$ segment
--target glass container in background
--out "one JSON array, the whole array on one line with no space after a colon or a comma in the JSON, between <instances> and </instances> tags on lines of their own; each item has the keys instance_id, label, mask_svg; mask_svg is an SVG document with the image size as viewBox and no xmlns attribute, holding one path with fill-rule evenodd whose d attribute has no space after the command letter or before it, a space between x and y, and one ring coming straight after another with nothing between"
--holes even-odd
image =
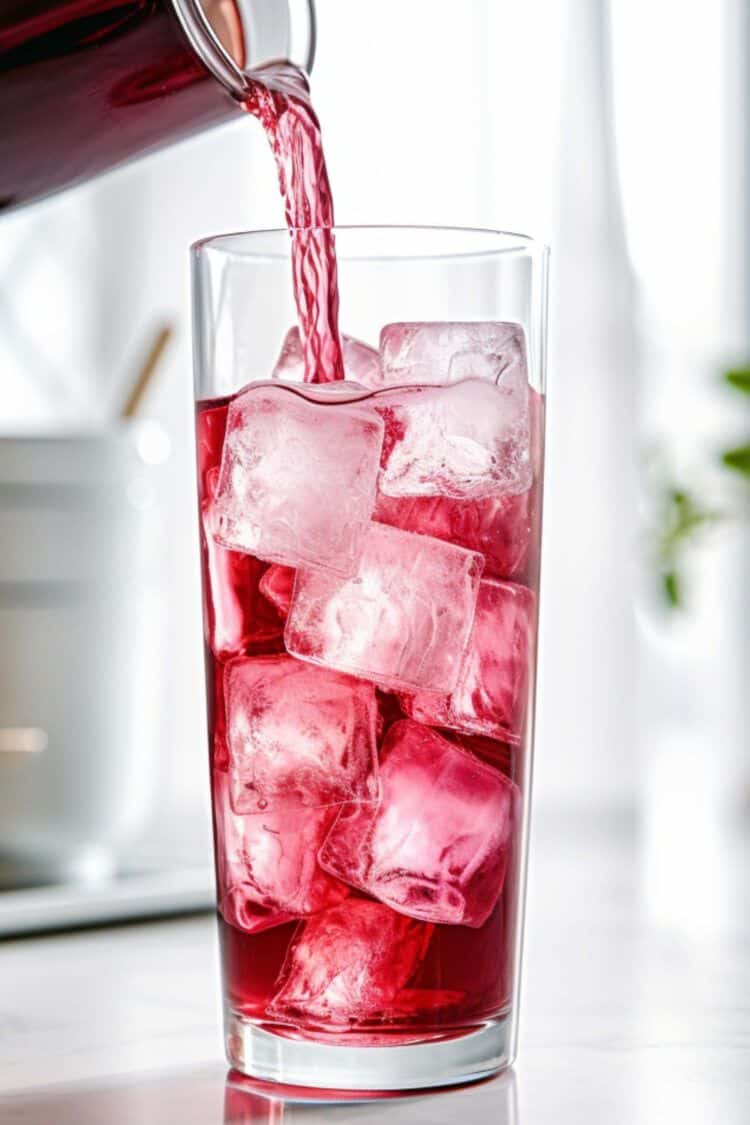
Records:
<instances>
[{"instance_id":1,"label":"glass container in background","mask_svg":"<svg viewBox=\"0 0 750 1125\"><path fill-rule=\"evenodd\" d=\"M522 236L477 230L422 228L338 228L336 234L345 382L305 383L291 284L289 232L271 231L211 238L193 247L196 413L210 754L227 1056L231 1065L247 1074L288 1084L366 1090L427 1087L482 1077L510 1064L515 1052L533 724L543 453L547 254L545 248Z\"/></svg>"},{"instance_id":2,"label":"glass container in background","mask_svg":"<svg viewBox=\"0 0 750 1125\"><path fill-rule=\"evenodd\" d=\"M313 0L0 0L0 116L5 124L0 137L0 209L17 206L89 178L128 160L236 115L245 94L247 72L277 58L289 58L309 71L315 51Z\"/></svg>"},{"instance_id":3,"label":"glass container in background","mask_svg":"<svg viewBox=\"0 0 750 1125\"><path fill-rule=\"evenodd\" d=\"M160 723L165 663L164 626L164 547L160 481L169 446L165 433L152 421L127 421L106 432L0 436L0 708L0 889L36 884L106 882L146 824L158 790L163 733Z\"/></svg>"}]
</instances>

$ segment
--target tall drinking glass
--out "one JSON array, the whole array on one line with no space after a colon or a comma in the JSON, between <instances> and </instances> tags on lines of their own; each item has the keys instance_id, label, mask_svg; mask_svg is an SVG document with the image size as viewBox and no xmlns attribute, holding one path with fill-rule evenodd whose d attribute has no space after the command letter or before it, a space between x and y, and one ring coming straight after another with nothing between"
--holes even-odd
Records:
<instances>
[{"instance_id":1,"label":"tall drinking glass","mask_svg":"<svg viewBox=\"0 0 750 1125\"><path fill-rule=\"evenodd\" d=\"M198 242L193 249L196 415L210 756L227 1053L231 1066L250 1075L294 1085L367 1090L418 1088L482 1077L511 1063L515 1051L533 724L543 453L547 250L526 237L491 231L403 227L336 229L345 382L306 383L291 283L289 231L229 235Z\"/></svg>"}]
</instances>

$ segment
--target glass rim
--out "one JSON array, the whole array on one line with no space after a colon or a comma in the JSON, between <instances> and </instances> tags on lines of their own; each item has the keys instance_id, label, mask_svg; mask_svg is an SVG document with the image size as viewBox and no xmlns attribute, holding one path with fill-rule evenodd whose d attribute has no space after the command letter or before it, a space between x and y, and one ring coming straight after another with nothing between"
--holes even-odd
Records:
<instances>
[{"instance_id":1,"label":"glass rim","mask_svg":"<svg viewBox=\"0 0 750 1125\"><path fill-rule=\"evenodd\" d=\"M405 262L453 260L501 256L547 256L550 248L546 243L523 233L485 227L431 224L335 224L331 227L276 227L227 232L203 237L193 242L190 247L191 256L196 260L205 250L231 258L261 263L272 263L287 260L289 256L289 242L277 251L268 248L254 249L251 243L272 237L283 239L295 234L310 233L346 233L407 235L433 233L437 236L476 237L495 241L496 245L473 249L458 249L454 251L418 252L408 251L384 254L336 252L340 261L359 262L374 262L401 261Z\"/></svg>"}]
</instances>

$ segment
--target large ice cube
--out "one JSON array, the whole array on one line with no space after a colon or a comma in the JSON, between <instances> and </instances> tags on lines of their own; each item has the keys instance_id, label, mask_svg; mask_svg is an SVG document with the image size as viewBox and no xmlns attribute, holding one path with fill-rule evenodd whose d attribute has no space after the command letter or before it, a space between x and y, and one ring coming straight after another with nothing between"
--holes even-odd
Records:
<instances>
[{"instance_id":1,"label":"large ice cube","mask_svg":"<svg viewBox=\"0 0 750 1125\"><path fill-rule=\"evenodd\" d=\"M217 495L218 537L224 546L289 566L319 567L343 576L354 572L373 507L383 431L382 422L369 407L346 402L329 405L307 400L300 391L265 385L245 389L230 404Z\"/></svg>"},{"instance_id":2,"label":"large ice cube","mask_svg":"<svg viewBox=\"0 0 750 1125\"><path fill-rule=\"evenodd\" d=\"M210 468L205 475L205 494L201 506L203 530L202 542L208 579L205 603L205 633L208 644L215 655L224 658L242 654L269 647L278 648L283 630L282 618L262 595L261 584L265 565L251 555L228 549L216 541L217 515L214 498L218 479L218 468Z\"/></svg>"},{"instance_id":3,"label":"large ice cube","mask_svg":"<svg viewBox=\"0 0 750 1125\"><path fill-rule=\"evenodd\" d=\"M381 904L358 899L350 899L344 904L330 908L301 925L291 945L279 978L277 990L267 1010L268 1015L307 1027L343 1030L382 1013L414 973L425 953L434 928L399 915Z\"/></svg>"},{"instance_id":4,"label":"large ice cube","mask_svg":"<svg viewBox=\"0 0 750 1125\"><path fill-rule=\"evenodd\" d=\"M516 584L486 580L481 582L472 632L457 685L452 694L441 697L430 692L401 697L401 704L407 714L421 722L471 734L480 734L519 744L523 734L533 647L535 599L531 590Z\"/></svg>"},{"instance_id":5,"label":"large ice cube","mask_svg":"<svg viewBox=\"0 0 750 1125\"><path fill-rule=\"evenodd\" d=\"M468 379L443 387L402 389L382 392L373 402L386 424L379 488L386 496L413 496L438 495L466 499L478 499L499 493L518 494L530 488L532 481L528 395L528 385L517 381L501 387L480 379Z\"/></svg>"},{"instance_id":6,"label":"large ice cube","mask_svg":"<svg viewBox=\"0 0 750 1125\"><path fill-rule=\"evenodd\" d=\"M494 382L513 381L528 382L524 329L518 324L507 322L403 322L388 324L382 329L380 339L384 381L391 384L432 383L446 383L470 377L490 379Z\"/></svg>"},{"instance_id":7,"label":"large ice cube","mask_svg":"<svg viewBox=\"0 0 750 1125\"><path fill-rule=\"evenodd\" d=\"M508 494L501 491L479 499L459 499L447 496L407 496L391 497L379 492L373 519L407 530L436 537L482 553L485 558L485 576L525 581L527 575L534 582L538 566L539 526L543 445L543 398L530 388L529 397L533 482L530 490L516 494Z\"/></svg>"},{"instance_id":8,"label":"large ice cube","mask_svg":"<svg viewBox=\"0 0 750 1125\"><path fill-rule=\"evenodd\" d=\"M367 388L374 389L382 385L383 381L381 362L379 352L365 343L353 337L341 334L342 355L346 379L353 381ZM289 329L285 338L277 361L272 373L272 378L292 382L304 382L305 374L304 355L298 326Z\"/></svg>"},{"instance_id":9,"label":"large ice cube","mask_svg":"<svg viewBox=\"0 0 750 1125\"><path fill-rule=\"evenodd\" d=\"M299 806L320 807L343 801L374 800L378 794L375 737L378 714L373 686L339 674L296 661L286 655L233 660L225 668L226 719L231 799L234 810L239 814Z\"/></svg>"},{"instance_id":10,"label":"large ice cube","mask_svg":"<svg viewBox=\"0 0 750 1125\"><path fill-rule=\"evenodd\" d=\"M359 567L353 577L343 580L322 572L298 571L284 638L288 652L301 659L328 666L389 687L445 692L454 688L471 628L483 560L480 555L428 537L373 523L368 530Z\"/></svg>"},{"instance_id":11,"label":"large ice cube","mask_svg":"<svg viewBox=\"0 0 750 1125\"><path fill-rule=\"evenodd\" d=\"M382 494L377 498L374 519L410 531L448 541L483 554L485 559L485 573L504 578L511 578L523 573L528 555L532 523L531 502L533 491L515 495L497 494L476 500L460 500L443 496L389 497Z\"/></svg>"},{"instance_id":12,"label":"large ice cube","mask_svg":"<svg viewBox=\"0 0 750 1125\"><path fill-rule=\"evenodd\" d=\"M348 894L348 888L320 868L315 856L337 811L329 809L306 809L251 816L238 816L231 808L228 777L225 773L215 771L213 796L216 821L216 848L219 883L219 905L222 915L229 924L250 933L285 923L295 917L306 916L338 903Z\"/></svg>"},{"instance_id":13,"label":"large ice cube","mask_svg":"<svg viewBox=\"0 0 750 1125\"><path fill-rule=\"evenodd\" d=\"M381 752L381 799L378 805L348 806L341 811L320 851L320 864L333 875L404 913L430 922L481 926L490 915L502 890L516 818L517 788L507 777L433 731L408 719L389 728Z\"/></svg>"}]
</instances>

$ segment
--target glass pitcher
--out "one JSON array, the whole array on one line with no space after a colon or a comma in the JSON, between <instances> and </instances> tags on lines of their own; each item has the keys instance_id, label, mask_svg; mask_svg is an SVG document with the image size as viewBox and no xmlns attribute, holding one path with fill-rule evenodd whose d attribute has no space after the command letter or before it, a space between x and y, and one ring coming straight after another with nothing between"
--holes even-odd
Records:
<instances>
[{"instance_id":1,"label":"glass pitcher","mask_svg":"<svg viewBox=\"0 0 750 1125\"><path fill-rule=\"evenodd\" d=\"M249 71L274 59L287 58L309 71L314 56L315 30L313 0L0 0L0 211L34 200L103 172L127 160L232 117L242 103Z\"/></svg>"}]
</instances>

